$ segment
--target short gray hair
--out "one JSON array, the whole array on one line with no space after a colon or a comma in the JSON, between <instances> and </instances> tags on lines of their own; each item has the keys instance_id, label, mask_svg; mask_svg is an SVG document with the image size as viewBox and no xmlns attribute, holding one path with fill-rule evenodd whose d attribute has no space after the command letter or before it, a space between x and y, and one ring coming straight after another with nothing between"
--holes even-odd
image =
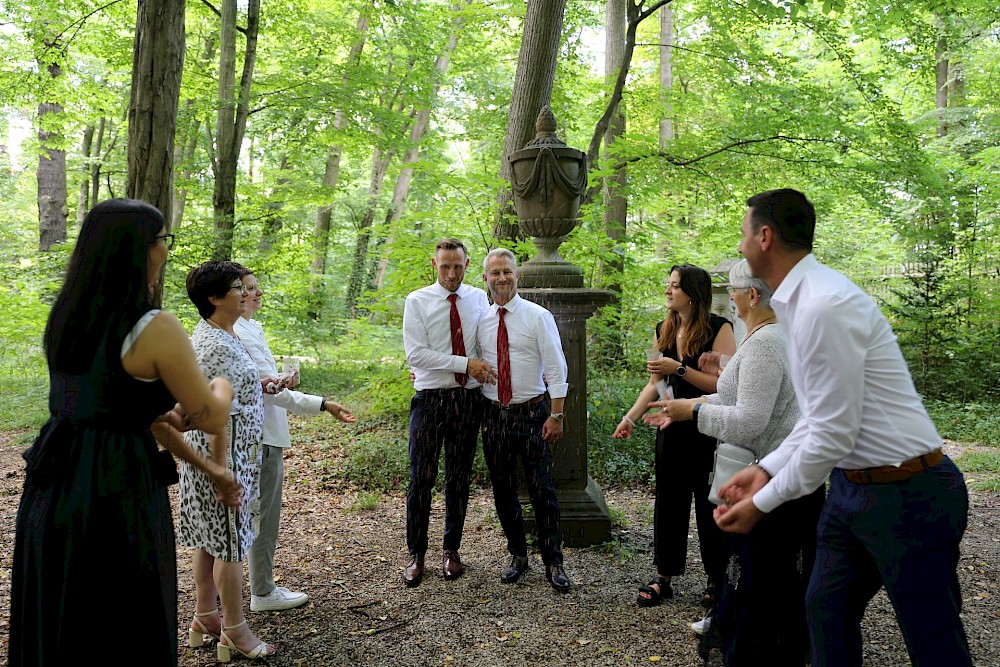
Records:
<instances>
[{"instance_id":1,"label":"short gray hair","mask_svg":"<svg viewBox=\"0 0 1000 667\"><path fill-rule=\"evenodd\" d=\"M506 248L498 247L489 251L484 258L483 267L484 274L486 273L489 260L493 257L504 257L508 259L512 262L514 268L517 269L517 262L516 257L513 252Z\"/></svg>"},{"instance_id":2,"label":"short gray hair","mask_svg":"<svg viewBox=\"0 0 1000 667\"><path fill-rule=\"evenodd\" d=\"M773 291L767 282L752 275L749 265L746 259L742 259L731 268L729 275L730 286L736 289L748 289L753 288L757 290L761 305L768 306L773 293Z\"/></svg>"}]
</instances>

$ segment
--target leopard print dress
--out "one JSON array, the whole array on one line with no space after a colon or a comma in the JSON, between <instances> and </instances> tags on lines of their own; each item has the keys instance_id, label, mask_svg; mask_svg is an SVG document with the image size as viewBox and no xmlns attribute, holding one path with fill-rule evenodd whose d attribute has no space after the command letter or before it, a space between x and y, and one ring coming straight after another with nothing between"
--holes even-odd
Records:
<instances>
[{"instance_id":1,"label":"leopard print dress","mask_svg":"<svg viewBox=\"0 0 1000 667\"><path fill-rule=\"evenodd\" d=\"M207 378L224 377L232 384L235 394L228 429L228 466L243 488L243 501L240 507L228 508L216 500L213 485L208 475L188 464L181 462L178 523L178 540L187 546L201 549L221 560L233 562L243 561L256 536L259 516L259 476L262 454L263 396L256 365L240 340L202 320L192 333L192 343L200 367ZM186 441L199 455L208 456L210 452L209 436L201 431L190 431L185 436Z\"/></svg>"}]
</instances>

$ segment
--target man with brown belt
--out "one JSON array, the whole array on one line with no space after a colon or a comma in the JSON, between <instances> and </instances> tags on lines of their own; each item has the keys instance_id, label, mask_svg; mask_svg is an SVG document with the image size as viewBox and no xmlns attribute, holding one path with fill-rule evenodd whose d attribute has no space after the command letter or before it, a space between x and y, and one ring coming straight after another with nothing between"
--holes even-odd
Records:
<instances>
[{"instance_id":1,"label":"man with brown belt","mask_svg":"<svg viewBox=\"0 0 1000 667\"><path fill-rule=\"evenodd\" d=\"M483 426L483 449L492 482L496 511L506 537L511 560L501 574L502 583L515 583L528 568L527 545L521 507L518 497L518 458L523 465L528 490L536 520L538 542L549 582L559 592L569 591L571 583L564 570L559 522L560 512L555 493L549 444L563 437L563 402L568 391L567 366L555 320L548 310L517 295L517 266L515 256L508 250L499 248L488 252L484 262L484 277L494 304L481 315L478 327L478 344L485 362L497 370L497 384L483 384L485 407ZM551 400L551 410L544 400L546 389Z\"/></svg>"},{"instance_id":2,"label":"man with brown belt","mask_svg":"<svg viewBox=\"0 0 1000 667\"><path fill-rule=\"evenodd\" d=\"M961 617L961 595L957 575L960 541L967 525L968 497L963 476L940 448L942 441L917 394L893 331L873 300L843 275L819 263L811 253L815 224L815 209L802 193L787 189L764 192L749 199L739 247L754 274L775 288L771 303L786 331L792 378L803 415L779 449L738 474L719 490L728 503L715 511L721 529L746 533L764 513L818 488L829 477L829 490L819 523L816 559L806 595L814 667L861 667L863 655L860 622L869 601L883 585L896 613L912 665L962 667L973 664Z\"/></svg>"}]
</instances>

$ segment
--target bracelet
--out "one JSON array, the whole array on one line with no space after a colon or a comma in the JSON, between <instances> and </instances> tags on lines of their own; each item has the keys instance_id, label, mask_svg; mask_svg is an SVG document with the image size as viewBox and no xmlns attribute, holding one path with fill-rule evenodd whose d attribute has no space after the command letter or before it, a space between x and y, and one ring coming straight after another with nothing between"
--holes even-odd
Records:
<instances>
[{"instance_id":1,"label":"bracelet","mask_svg":"<svg viewBox=\"0 0 1000 667\"><path fill-rule=\"evenodd\" d=\"M628 423L634 427L636 426L636 424L628 415L628 414L623 415L623 420L628 422Z\"/></svg>"}]
</instances>

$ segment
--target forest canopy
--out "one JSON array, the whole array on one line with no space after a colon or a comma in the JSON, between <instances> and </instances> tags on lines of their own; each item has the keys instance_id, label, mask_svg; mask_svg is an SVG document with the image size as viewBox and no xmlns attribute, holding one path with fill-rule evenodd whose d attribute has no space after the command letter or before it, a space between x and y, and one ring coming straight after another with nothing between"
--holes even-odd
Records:
<instances>
[{"instance_id":1,"label":"forest canopy","mask_svg":"<svg viewBox=\"0 0 1000 667\"><path fill-rule=\"evenodd\" d=\"M919 0L903 3L839 0L606 0L304 0L292 3L210 0L185 4L175 71L164 51L142 56L158 28L144 22L161 0L0 0L0 299L5 311L4 354L37 350L47 310L83 214L96 201L135 192L142 101L173 75L180 78L173 127L154 117L150 131L166 145L169 225L177 237L163 285L163 304L191 324L196 316L182 288L187 270L212 256L226 256L252 267L269 294L263 317L278 347L305 347L326 355L329 345L351 337L397 349L404 294L435 279L428 259L437 238L457 235L471 248L469 282L480 285L479 264L488 248L506 244L527 257L536 250L512 225L502 162L515 126L538 112L516 106L531 91L551 106L564 142L591 154L589 187L579 223L559 251L583 271L586 286L612 291L613 303L591 322L591 365L613 369L648 343L653 322L662 316L666 269L679 262L711 267L734 257L747 196L777 186L805 191L819 211L816 254L872 292L893 321L920 390L961 401L994 401L1000 394L1000 109L1000 9L985 0ZM148 63L155 81L136 79Z\"/></svg>"}]
</instances>

